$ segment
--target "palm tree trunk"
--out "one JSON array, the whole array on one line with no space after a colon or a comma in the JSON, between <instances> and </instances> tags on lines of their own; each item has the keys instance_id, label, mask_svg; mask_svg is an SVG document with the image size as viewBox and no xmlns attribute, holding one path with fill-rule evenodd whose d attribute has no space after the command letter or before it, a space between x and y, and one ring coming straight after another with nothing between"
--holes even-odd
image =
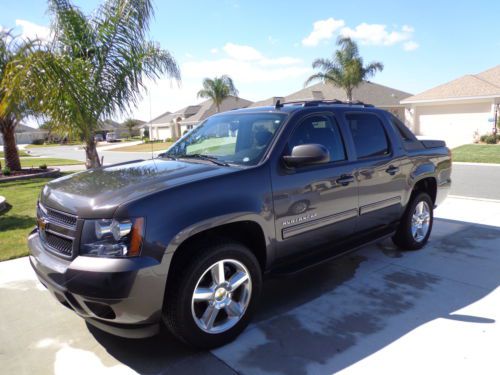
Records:
<instances>
[{"instance_id":1,"label":"palm tree trunk","mask_svg":"<svg viewBox=\"0 0 500 375\"><path fill-rule=\"evenodd\" d=\"M90 135L90 136L86 141L85 151L86 155L86 162L85 164L87 169L100 167L101 166L101 162L98 155L96 147L96 144L93 135Z\"/></svg>"},{"instance_id":2,"label":"palm tree trunk","mask_svg":"<svg viewBox=\"0 0 500 375\"><path fill-rule=\"evenodd\" d=\"M21 170L21 165L15 139L15 128L17 124L15 120L7 119L2 119L0 122L0 132L2 133L3 139L4 159L5 157L6 166L12 171L17 171Z\"/></svg>"},{"instance_id":3,"label":"palm tree trunk","mask_svg":"<svg viewBox=\"0 0 500 375\"><path fill-rule=\"evenodd\" d=\"M352 103L352 90L353 92L352 87L351 89L350 87L346 89L346 95L349 103Z\"/></svg>"}]
</instances>

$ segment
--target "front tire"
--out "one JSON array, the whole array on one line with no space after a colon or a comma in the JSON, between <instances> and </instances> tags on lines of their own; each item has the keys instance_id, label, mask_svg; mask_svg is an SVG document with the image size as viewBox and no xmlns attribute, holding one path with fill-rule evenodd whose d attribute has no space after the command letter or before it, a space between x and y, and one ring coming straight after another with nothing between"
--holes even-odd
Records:
<instances>
[{"instance_id":1,"label":"front tire","mask_svg":"<svg viewBox=\"0 0 500 375\"><path fill-rule=\"evenodd\" d=\"M241 244L233 242L225 243L223 242L190 251L189 261L183 262L182 269L178 268L173 270L174 276L167 287L163 318L170 331L177 337L191 346L201 348L212 348L226 344L232 341L246 328L255 310L262 284L262 277L259 263L251 251Z\"/></svg>"},{"instance_id":2,"label":"front tire","mask_svg":"<svg viewBox=\"0 0 500 375\"><path fill-rule=\"evenodd\" d=\"M420 192L411 200L395 234L392 239L395 244L402 250L418 250L425 246L428 240L432 230L433 220L433 204L432 200L428 194L424 192Z\"/></svg>"}]
</instances>

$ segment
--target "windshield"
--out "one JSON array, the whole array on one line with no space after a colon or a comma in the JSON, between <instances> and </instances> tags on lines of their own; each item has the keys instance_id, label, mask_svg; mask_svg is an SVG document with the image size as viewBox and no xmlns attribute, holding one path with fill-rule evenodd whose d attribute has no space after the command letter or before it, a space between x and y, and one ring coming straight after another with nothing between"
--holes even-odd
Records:
<instances>
[{"instance_id":1,"label":"windshield","mask_svg":"<svg viewBox=\"0 0 500 375\"><path fill-rule=\"evenodd\" d=\"M198 158L209 157L220 162L250 166L258 163L267 149L274 135L285 119L286 114L266 113L250 113L238 114L234 113L211 117L180 140L167 151L163 156L178 158Z\"/></svg>"}]
</instances>

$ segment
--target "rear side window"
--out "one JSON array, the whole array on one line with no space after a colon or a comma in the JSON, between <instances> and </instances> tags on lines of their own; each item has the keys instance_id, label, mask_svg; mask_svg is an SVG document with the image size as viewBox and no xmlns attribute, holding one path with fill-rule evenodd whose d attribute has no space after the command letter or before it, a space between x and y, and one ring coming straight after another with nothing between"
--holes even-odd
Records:
<instances>
[{"instance_id":1,"label":"rear side window","mask_svg":"<svg viewBox=\"0 0 500 375\"><path fill-rule=\"evenodd\" d=\"M295 130L289 141L289 149L292 150L296 145L311 144L321 144L329 150L331 161L341 161L346 159L345 149L339 129L335 119L328 116L321 115L317 115L306 118Z\"/></svg>"},{"instance_id":2,"label":"rear side window","mask_svg":"<svg viewBox=\"0 0 500 375\"><path fill-rule=\"evenodd\" d=\"M347 120L352 134L358 158L366 158L382 156L389 154L389 146L386 133L382 123L378 117L372 114L364 113L353 113L345 115Z\"/></svg>"}]
</instances>

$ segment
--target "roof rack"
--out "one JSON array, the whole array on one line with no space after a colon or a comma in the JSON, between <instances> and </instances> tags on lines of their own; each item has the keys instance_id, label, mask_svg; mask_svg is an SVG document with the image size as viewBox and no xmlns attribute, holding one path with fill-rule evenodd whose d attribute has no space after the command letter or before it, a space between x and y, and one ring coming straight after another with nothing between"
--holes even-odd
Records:
<instances>
[{"instance_id":1,"label":"roof rack","mask_svg":"<svg viewBox=\"0 0 500 375\"><path fill-rule=\"evenodd\" d=\"M281 108L286 105L302 105L303 107L307 107L325 105L344 105L355 106L370 107L374 107L373 105L365 103L360 101L348 102L341 101L341 100L334 99L332 100L302 100L283 102L283 103L278 99L274 107L277 109Z\"/></svg>"}]
</instances>

